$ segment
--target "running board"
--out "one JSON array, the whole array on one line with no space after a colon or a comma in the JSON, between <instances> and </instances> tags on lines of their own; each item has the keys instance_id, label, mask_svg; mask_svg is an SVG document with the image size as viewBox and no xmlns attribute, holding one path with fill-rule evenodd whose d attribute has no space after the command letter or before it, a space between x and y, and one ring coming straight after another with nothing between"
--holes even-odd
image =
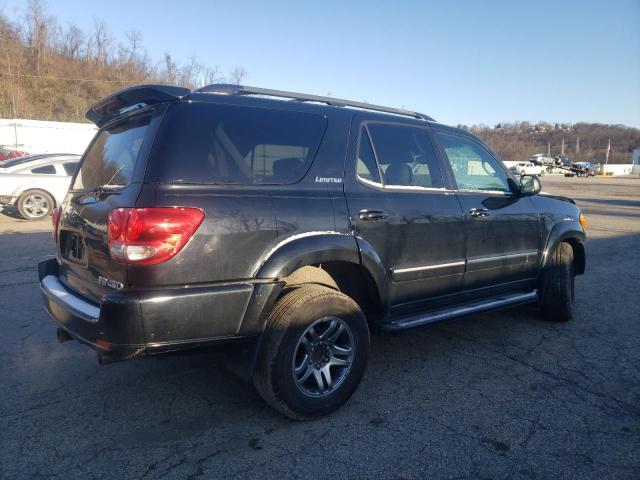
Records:
<instances>
[{"instance_id":1,"label":"running board","mask_svg":"<svg viewBox=\"0 0 640 480\"><path fill-rule=\"evenodd\" d=\"M389 323L383 325L382 329L389 332L405 330L420 327L425 325L471 314L505 307L534 302L538 299L538 291L534 290L526 293L506 294L500 295L489 299L485 299L456 306L438 309L425 313L421 313L399 318Z\"/></svg>"}]
</instances>

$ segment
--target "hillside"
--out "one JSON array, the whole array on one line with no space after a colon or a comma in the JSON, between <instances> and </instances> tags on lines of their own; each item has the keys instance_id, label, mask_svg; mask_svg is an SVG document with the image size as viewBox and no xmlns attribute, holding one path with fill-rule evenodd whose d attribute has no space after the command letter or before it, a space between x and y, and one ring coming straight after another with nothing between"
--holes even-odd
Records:
<instances>
[{"instance_id":1,"label":"hillside","mask_svg":"<svg viewBox=\"0 0 640 480\"><path fill-rule=\"evenodd\" d=\"M632 150L640 147L640 130L620 125L608 125L591 123L561 124L551 124L543 122L533 125L527 122L519 122L511 124L500 124L492 128L484 126L475 126L469 127L462 125L457 126L467 129L480 136L506 161L522 161L537 153L546 153L549 146L552 156L561 154L563 139L565 144L564 153L575 162L582 161L594 163L604 163L608 144L611 139L611 147L609 155L609 163L630 163Z\"/></svg>"},{"instance_id":2,"label":"hillside","mask_svg":"<svg viewBox=\"0 0 640 480\"><path fill-rule=\"evenodd\" d=\"M48 13L43 3L38 0L29 0L23 15L10 19L0 9L0 118L18 118L65 121L85 121L84 114L88 106L100 98L121 88L140 83L180 84L193 87L202 83L224 82L239 83L246 77L246 70L238 66L225 77L220 66L210 67L200 64L194 56L185 65L178 65L167 51L162 62L153 62L143 47L141 32L134 30L129 31L123 41L116 39L103 21L95 19L93 32L86 32L74 25L63 26Z\"/></svg>"}]
</instances>

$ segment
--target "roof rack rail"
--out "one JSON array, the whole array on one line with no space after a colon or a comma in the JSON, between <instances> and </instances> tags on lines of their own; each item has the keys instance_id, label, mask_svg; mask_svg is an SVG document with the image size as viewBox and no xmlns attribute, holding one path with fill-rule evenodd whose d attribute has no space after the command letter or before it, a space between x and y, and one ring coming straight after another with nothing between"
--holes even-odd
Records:
<instances>
[{"instance_id":1,"label":"roof rack rail","mask_svg":"<svg viewBox=\"0 0 640 480\"><path fill-rule=\"evenodd\" d=\"M195 90L195 92L202 93L210 93L232 95L260 95L285 98L305 102L307 101L324 103L328 105L343 107L346 106L412 117L429 121L435 121L429 116L416 112L361 102L352 101L343 99L278 90L231 84L211 84Z\"/></svg>"}]
</instances>

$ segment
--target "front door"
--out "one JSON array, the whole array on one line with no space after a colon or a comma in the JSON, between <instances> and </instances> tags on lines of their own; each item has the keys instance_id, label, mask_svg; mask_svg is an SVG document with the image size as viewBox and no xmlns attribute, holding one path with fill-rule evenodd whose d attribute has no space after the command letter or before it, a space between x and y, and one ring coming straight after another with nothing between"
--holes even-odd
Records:
<instances>
[{"instance_id":1,"label":"front door","mask_svg":"<svg viewBox=\"0 0 640 480\"><path fill-rule=\"evenodd\" d=\"M502 163L483 145L471 137L437 129L436 135L448 160L458 188L457 194L465 216L467 245L466 249L467 265L464 281L464 290L472 290L508 284L518 287L518 283L536 277L541 253L541 239L539 215L530 197L521 197L511 192L508 180L508 174Z\"/></svg>"},{"instance_id":2,"label":"front door","mask_svg":"<svg viewBox=\"0 0 640 480\"><path fill-rule=\"evenodd\" d=\"M418 308L428 299L457 291L461 288L465 265L464 218L460 205L454 193L445 183L427 127L412 124L366 121L357 116L352 129L358 134L351 140L350 153L345 176L345 191L352 222L358 239L369 243L379 255L390 281L390 300L392 311L414 306Z\"/></svg>"}]
</instances>

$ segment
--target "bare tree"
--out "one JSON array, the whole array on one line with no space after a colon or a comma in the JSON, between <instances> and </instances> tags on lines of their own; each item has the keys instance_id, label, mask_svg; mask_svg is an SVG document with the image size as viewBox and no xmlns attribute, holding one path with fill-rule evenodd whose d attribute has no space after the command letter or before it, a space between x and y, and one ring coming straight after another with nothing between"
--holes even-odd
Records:
<instances>
[{"instance_id":1,"label":"bare tree","mask_svg":"<svg viewBox=\"0 0 640 480\"><path fill-rule=\"evenodd\" d=\"M175 84L177 79L177 68L176 64L172 59L171 55L167 52L164 53L165 73L166 81L171 84Z\"/></svg>"},{"instance_id":2,"label":"bare tree","mask_svg":"<svg viewBox=\"0 0 640 480\"><path fill-rule=\"evenodd\" d=\"M232 83L239 85L242 84L243 80L247 77L247 72L245 68L243 67L236 67L230 74L231 79Z\"/></svg>"},{"instance_id":3,"label":"bare tree","mask_svg":"<svg viewBox=\"0 0 640 480\"><path fill-rule=\"evenodd\" d=\"M47 24L49 19L46 16L43 4L41 0L28 0L27 10L24 17L26 42L28 46L32 51L35 59L36 73L40 76L40 67L42 52L46 47L47 37Z\"/></svg>"},{"instance_id":4,"label":"bare tree","mask_svg":"<svg viewBox=\"0 0 640 480\"><path fill-rule=\"evenodd\" d=\"M62 50L63 54L64 55L72 59L80 58L82 46L84 44L85 38L84 32L78 27L72 23L67 30L64 36L64 42Z\"/></svg>"},{"instance_id":5,"label":"bare tree","mask_svg":"<svg viewBox=\"0 0 640 480\"><path fill-rule=\"evenodd\" d=\"M109 50L113 42L113 40L108 30L107 24L101 19L94 19L94 36L93 34L95 45L95 58L97 62L104 65L108 62Z\"/></svg>"},{"instance_id":6,"label":"bare tree","mask_svg":"<svg viewBox=\"0 0 640 480\"><path fill-rule=\"evenodd\" d=\"M133 64L136 60L139 52L142 39L142 35L140 31L134 29L130 30L126 33L126 37L129 43L128 51L129 53L129 62Z\"/></svg>"},{"instance_id":7,"label":"bare tree","mask_svg":"<svg viewBox=\"0 0 640 480\"><path fill-rule=\"evenodd\" d=\"M195 56L189 58L189 63L185 64L180 70L179 79L179 84L186 86L194 87L197 83L197 80L201 72L205 68L199 63L198 63Z\"/></svg>"},{"instance_id":8,"label":"bare tree","mask_svg":"<svg viewBox=\"0 0 640 480\"><path fill-rule=\"evenodd\" d=\"M223 83L226 81L225 77L221 73L221 68L217 65L214 67L210 67L205 69L203 75L203 84Z\"/></svg>"}]
</instances>

